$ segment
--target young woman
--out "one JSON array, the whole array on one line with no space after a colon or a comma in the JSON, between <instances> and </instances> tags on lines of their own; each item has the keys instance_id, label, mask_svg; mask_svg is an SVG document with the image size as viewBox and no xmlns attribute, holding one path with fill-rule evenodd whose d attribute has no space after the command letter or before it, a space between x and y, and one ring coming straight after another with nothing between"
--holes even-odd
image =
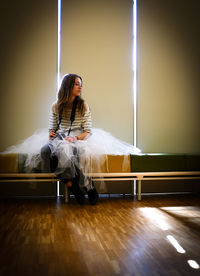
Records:
<instances>
[{"instance_id":1,"label":"young woman","mask_svg":"<svg viewBox=\"0 0 200 276\"><path fill-rule=\"evenodd\" d=\"M79 156L79 147L77 147L77 141L82 141L87 139L91 135L92 129L91 112L86 102L81 98L82 86L82 78L75 74L68 74L63 77L60 88L58 92L58 97L57 102L53 104L50 112L49 123L49 140L48 144L44 145L41 150L42 168L42 172L55 172L61 180L63 182L70 188L76 199L80 204L84 203L84 190L87 192L89 201L93 206L98 200L98 194L90 178L85 177L80 167Z\"/></svg>"},{"instance_id":2,"label":"young woman","mask_svg":"<svg viewBox=\"0 0 200 276\"><path fill-rule=\"evenodd\" d=\"M142 151L132 145L118 139L102 129L92 128L91 113L87 103L81 98L82 86L82 80L80 76L73 74L68 74L63 77L60 88L58 92L57 100L51 107L49 119L49 128L36 130L33 135L29 137L17 145L12 146L6 149L3 153L17 153L26 156L23 166L26 172L37 172L42 170L44 172L54 172L66 185L71 186L71 190L78 202L82 204L85 198L84 196L85 192L88 193L89 203L96 204L98 200L98 194L90 178L86 177L87 173L97 172L101 172L106 165L108 169L108 155L120 155L124 157L123 168L130 165L128 157L131 154L137 154ZM98 187L102 193L107 193L107 188L103 180Z\"/></svg>"}]
</instances>

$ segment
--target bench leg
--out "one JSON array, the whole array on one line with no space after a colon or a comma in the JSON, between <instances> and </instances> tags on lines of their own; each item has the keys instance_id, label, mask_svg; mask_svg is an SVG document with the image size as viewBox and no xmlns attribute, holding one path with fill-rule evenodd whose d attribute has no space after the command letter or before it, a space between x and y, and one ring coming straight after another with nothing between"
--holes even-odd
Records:
<instances>
[{"instance_id":1,"label":"bench leg","mask_svg":"<svg viewBox=\"0 0 200 276\"><path fill-rule=\"evenodd\" d=\"M141 180L138 180L138 192L137 190L138 196L138 200L141 200Z\"/></svg>"}]
</instances>

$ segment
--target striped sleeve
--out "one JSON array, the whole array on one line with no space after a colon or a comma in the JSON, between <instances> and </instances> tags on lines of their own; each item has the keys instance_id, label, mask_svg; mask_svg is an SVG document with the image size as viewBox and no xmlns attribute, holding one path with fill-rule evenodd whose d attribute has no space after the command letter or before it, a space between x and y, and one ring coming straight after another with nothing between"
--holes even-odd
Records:
<instances>
[{"instance_id":1,"label":"striped sleeve","mask_svg":"<svg viewBox=\"0 0 200 276\"><path fill-rule=\"evenodd\" d=\"M84 132L86 132L91 133L92 131L92 125L91 112L87 103L85 103L86 107L86 110L82 118L82 127Z\"/></svg>"},{"instance_id":2,"label":"striped sleeve","mask_svg":"<svg viewBox=\"0 0 200 276\"><path fill-rule=\"evenodd\" d=\"M55 110L54 106L55 105L53 105L50 111L49 116L48 130L50 131L51 130L55 130L57 126L58 122L58 115L56 114L54 108Z\"/></svg>"}]
</instances>

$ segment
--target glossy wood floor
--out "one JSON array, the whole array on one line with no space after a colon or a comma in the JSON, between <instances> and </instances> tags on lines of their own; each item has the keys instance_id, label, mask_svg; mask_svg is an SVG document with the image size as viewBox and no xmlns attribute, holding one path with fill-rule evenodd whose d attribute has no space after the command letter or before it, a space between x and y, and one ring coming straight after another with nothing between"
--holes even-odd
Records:
<instances>
[{"instance_id":1,"label":"glossy wood floor","mask_svg":"<svg viewBox=\"0 0 200 276\"><path fill-rule=\"evenodd\" d=\"M128 197L112 198L101 198L97 206L91 206L87 203L83 206L79 206L72 197L70 204L65 204L63 200L54 198L46 199L0 199L0 275L92 275L110 275L134 275L139 276L148 275L176 275L200 275L200 269L194 269L188 264L188 260L193 260L200 265L200 196L188 195L169 195L165 196L143 196L141 203ZM170 240L181 246L178 250L183 252L179 253Z\"/></svg>"}]
</instances>

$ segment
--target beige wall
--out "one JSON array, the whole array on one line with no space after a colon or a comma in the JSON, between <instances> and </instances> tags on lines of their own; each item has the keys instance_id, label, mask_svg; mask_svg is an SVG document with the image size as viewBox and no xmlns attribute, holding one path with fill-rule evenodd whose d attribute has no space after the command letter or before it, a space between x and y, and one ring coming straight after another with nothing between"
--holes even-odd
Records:
<instances>
[{"instance_id":1,"label":"beige wall","mask_svg":"<svg viewBox=\"0 0 200 276\"><path fill-rule=\"evenodd\" d=\"M200 152L200 136L199 119L200 115L199 100L199 51L200 45L199 36L198 1L191 0L189 6L187 1L175 0L171 1L157 0L138 0L138 140L138 146L145 152ZM80 74L84 81L84 96L92 110L94 127L99 127L128 142L133 142L132 78L131 68L132 48L132 0L91 1L63 0L62 19L62 73L73 72ZM0 49L1 63L0 86L0 117L1 139L0 150L19 141L28 137L38 128L47 126L49 109L52 102L55 98L56 84L57 19L57 0L27 1L23 0L6 2L1 0L0 32L1 38Z\"/></svg>"},{"instance_id":2,"label":"beige wall","mask_svg":"<svg viewBox=\"0 0 200 276\"><path fill-rule=\"evenodd\" d=\"M63 1L62 12L62 53L61 66L62 74L71 73L77 73L81 75L83 79L83 96L87 101L91 108L93 121L93 126L109 131L115 136L130 143L133 143L133 112L132 89L132 1L112 0L93 1L87 0L70 0Z\"/></svg>"},{"instance_id":3,"label":"beige wall","mask_svg":"<svg viewBox=\"0 0 200 276\"><path fill-rule=\"evenodd\" d=\"M1 63L0 70L0 127L1 131L0 146L0 151L11 145L15 144L19 141L28 137L37 129L47 126L50 103L55 99L56 87L56 62L57 40L57 1L53 0L28 1L22 0L16 1L12 1L1 1L0 18L0 33L1 37L0 50Z\"/></svg>"},{"instance_id":4,"label":"beige wall","mask_svg":"<svg viewBox=\"0 0 200 276\"><path fill-rule=\"evenodd\" d=\"M199 31L200 23L199 14L200 2L196 0L187 1L175 0L166 1L164 0L138 0L138 145L144 152L189 153L200 153L200 84L199 80L200 64L200 42Z\"/></svg>"}]
</instances>

